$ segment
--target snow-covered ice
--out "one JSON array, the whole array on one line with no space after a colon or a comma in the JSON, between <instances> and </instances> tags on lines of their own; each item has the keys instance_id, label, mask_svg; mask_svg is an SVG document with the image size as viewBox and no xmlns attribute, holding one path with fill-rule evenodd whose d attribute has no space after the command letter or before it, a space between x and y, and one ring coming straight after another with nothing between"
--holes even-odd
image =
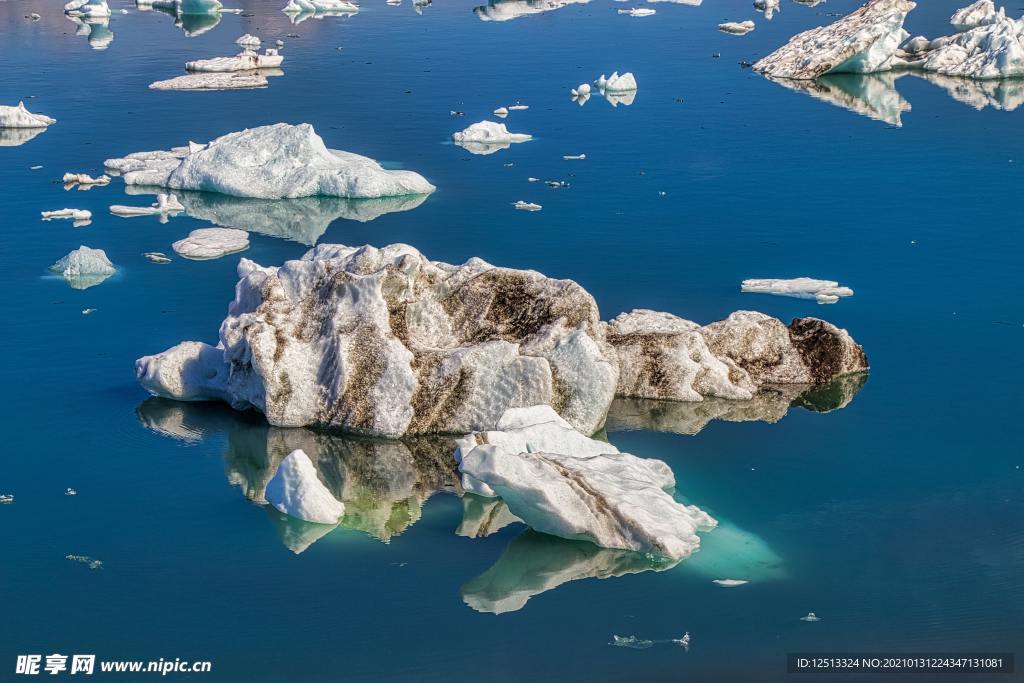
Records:
<instances>
[{"instance_id":1,"label":"snow-covered ice","mask_svg":"<svg viewBox=\"0 0 1024 683\"><path fill-rule=\"evenodd\" d=\"M319 479L314 465L303 450L295 450L283 459L274 476L267 485L265 494L267 502L281 512L304 521L322 524L337 524L345 514L345 505L336 499Z\"/></svg>"},{"instance_id":2,"label":"snow-covered ice","mask_svg":"<svg viewBox=\"0 0 1024 683\"><path fill-rule=\"evenodd\" d=\"M474 143L490 145L497 145L523 142L532 139L532 135L526 134L509 132L504 124L490 121L482 121L473 124L463 130L453 134L452 139L457 143Z\"/></svg>"},{"instance_id":3,"label":"snow-covered ice","mask_svg":"<svg viewBox=\"0 0 1024 683\"><path fill-rule=\"evenodd\" d=\"M996 19L997 13L994 0L979 0L974 3L958 10L951 16L950 21L951 25L958 31L965 31L986 23L990 23Z\"/></svg>"},{"instance_id":4,"label":"snow-covered ice","mask_svg":"<svg viewBox=\"0 0 1024 683\"><path fill-rule=\"evenodd\" d=\"M185 66L186 70L192 72L227 72L248 71L269 68L279 68L283 62L283 57L276 48L267 48L262 54L250 49L245 49L237 55L230 57L221 57L187 62Z\"/></svg>"},{"instance_id":5,"label":"snow-covered ice","mask_svg":"<svg viewBox=\"0 0 1024 683\"><path fill-rule=\"evenodd\" d=\"M755 28L755 23L751 20L746 20L741 22L723 22L718 25L718 29L723 32L734 35L744 35L754 30Z\"/></svg>"},{"instance_id":6,"label":"snow-covered ice","mask_svg":"<svg viewBox=\"0 0 1024 683\"><path fill-rule=\"evenodd\" d=\"M19 102L17 106L12 106L0 105L0 129L6 128L21 129L29 129L44 128L57 122L56 119L40 114L36 114L27 110L23 102Z\"/></svg>"},{"instance_id":7,"label":"snow-covered ice","mask_svg":"<svg viewBox=\"0 0 1024 683\"><path fill-rule=\"evenodd\" d=\"M104 186L110 183L110 177L106 175L102 175L96 178L84 173L65 173L62 179L65 189L70 189L78 184L79 189L89 189L94 186Z\"/></svg>"},{"instance_id":8,"label":"snow-covered ice","mask_svg":"<svg viewBox=\"0 0 1024 683\"><path fill-rule=\"evenodd\" d=\"M836 303L840 297L853 296L853 290L847 287L841 286L836 281L822 280L805 277L787 279L747 279L742 282L741 291L751 293L764 293L801 298L814 299L821 304L829 304Z\"/></svg>"},{"instance_id":9,"label":"snow-covered ice","mask_svg":"<svg viewBox=\"0 0 1024 683\"><path fill-rule=\"evenodd\" d=\"M349 152L328 149L310 124L293 125L280 123L227 134L204 145L190 143L188 147L164 152L145 152L132 154L120 159L108 159L104 164L110 171L122 173L126 184L212 192L237 196L271 199L304 197L317 195L356 198L371 198L432 193L436 189L419 174L404 170L388 170L372 159Z\"/></svg>"},{"instance_id":10,"label":"snow-covered ice","mask_svg":"<svg viewBox=\"0 0 1024 683\"><path fill-rule=\"evenodd\" d=\"M109 209L112 214L124 217L133 217L155 215L161 216L162 222L166 222L167 217L185 211L184 207L178 200L174 194L158 194L156 202L147 207L130 206L120 205L112 205Z\"/></svg>"},{"instance_id":11,"label":"snow-covered ice","mask_svg":"<svg viewBox=\"0 0 1024 683\"><path fill-rule=\"evenodd\" d=\"M56 210L42 211L41 216L43 220L66 219L72 219L76 224L90 221L92 216L91 212L87 210L70 208L65 208Z\"/></svg>"},{"instance_id":12,"label":"snow-covered ice","mask_svg":"<svg viewBox=\"0 0 1024 683\"><path fill-rule=\"evenodd\" d=\"M594 82L601 92L614 92L612 93L634 91L638 88L636 80L632 72L627 72L620 75L618 72L613 72L611 76L607 77L603 74Z\"/></svg>"},{"instance_id":13,"label":"snow-covered ice","mask_svg":"<svg viewBox=\"0 0 1024 683\"><path fill-rule=\"evenodd\" d=\"M267 87L269 83L267 77L266 70L259 72L201 72L188 74L164 80L154 82L149 85L149 89L171 91L213 91L243 89L255 89Z\"/></svg>"},{"instance_id":14,"label":"snow-covered ice","mask_svg":"<svg viewBox=\"0 0 1024 683\"><path fill-rule=\"evenodd\" d=\"M219 258L226 255L243 251L249 247L248 233L242 230L227 228L201 228L192 231L186 238L173 243L172 247L175 252L184 257L197 260L205 260Z\"/></svg>"},{"instance_id":15,"label":"snow-covered ice","mask_svg":"<svg viewBox=\"0 0 1024 683\"><path fill-rule=\"evenodd\" d=\"M235 40L235 43L241 47L254 50L258 50L261 45L261 41L259 37L247 33Z\"/></svg>"},{"instance_id":16,"label":"snow-covered ice","mask_svg":"<svg viewBox=\"0 0 1024 683\"><path fill-rule=\"evenodd\" d=\"M515 209L519 210L528 211L540 211L543 207L539 204L529 202L522 200L517 200L513 205Z\"/></svg>"},{"instance_id":17,"label":"snow-covered ice","mask_svg":"<svg viewBox=\"0 0 1024 683\"><path fill-rule=\"evenodd\" d=\"M346 0L289 0L288 4L281 11L287 14L322 13L355 13L359 11L359 6L353 2Z\"/></svg>"}]
</instances>

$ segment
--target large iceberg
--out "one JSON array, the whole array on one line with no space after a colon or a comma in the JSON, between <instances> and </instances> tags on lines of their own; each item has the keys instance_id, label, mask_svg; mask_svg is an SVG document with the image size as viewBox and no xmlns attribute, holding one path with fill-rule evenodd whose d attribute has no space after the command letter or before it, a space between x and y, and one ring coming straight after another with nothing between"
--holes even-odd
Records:
<instances>
[{"instance_id":1,"label":"large iceberg","mask_svg":"<svg viewBox=\"0 0 1024 683\"><path fill-rule=\"evenodd\" d=\"M465 433L493 428L508 408L549 404L577 430L591 434L601 426L615 390L619 368L612 349L604 340L596 301L574 281L552 279L536 272L495 267L477 258L458 266L429 261L411 246L396 244L382 248L321 245L280 267L263 267L243 258L239 266L239 281L216 347L190 341L136 362L136 373L143 386L154 394L182 400L225 400L238 409L256 407L276 426L320 426L385 436L424 433Z\"/></svg>"},{"instance_id":2,"label":"large iceberg","mask_svg":"<svg viewBox=\"0 0 1024 683\"><path fill-rule=\"evenodd\" d=\"M335 499L327 488L319 479L315 467L304 451L296 450L283 459L274 476L267 485L265 493L267 502L283 513L304 521L322 524L337 524L345 514L345 505Z\"/></svg>"},{"instance_id":3,"label":"large iceberg","mask_svg":"<svg viewBox=\"0 0 1024 683\"><path fill-rule=\"evenodd\" d=\"M31 129L44 128L56 123L56 119L40 114L35 114L27 110L23 102L19 102L18 106L10 106L0 105L0 129Z\"/></svg>"},{"instance_id":4,"label":"large iceberg","mask_svg":"<svg viewBox=\"0 0 1024 683\"><path fill-rule=\"evenodd\" d=\"M773 78L812 79L830 73L870 73L894 69L909 69L977 79L994 79L1024 75L1024 19L1007 18L1003 9L996 11L993 3L983 0L956 12L950 20L959 33L930 40L921 36L905 43L909 34L902 28L907 13L916 6L911 0L871 0L863 7L831 24L798 34L785 45L753 65L755 70Z\"/></svg>"},{"instance_id":5,"label":"large iceberg","mask_svg":"<svg viewBox=\"0 0 1024 683\"><path fill-rule=\"evenodd\" d=\"M526 442L527 450L515 443L489 442L490 435L474 435L479 444L468 450L460 444L459 467L465 479L481 483L506 503L510 512L535 530L572 540L588 540L601 547L635 551L674 560L689 556L700 546L698 532L714 529L716 521L698 508L677 503L666 490L675 487L674 474L663 461L635 457L593 439L590 449L578 449L569 444L551 444L562 452L545 447L543 434L533 443L527 426L520 425L521 436Z\"/></svg>"},{"instance_id":6,"label":"large iceberg","mask_svg":"<svg viewBox=\"0 0 1024 683\"><path fill-rule=\"evenodd\" d=\"M353 198L369 198L431 193L436 188L417 173L403 170L388 170L372 159L348 152L328 149L309 124L292 125L280 123L227 134L204 145L194 144L166 152L143 152L105 161L105 166L112 171L122 173L126 184L215 192L236 196L274 199L324 195Z\"/></svg>"}]
</instances>

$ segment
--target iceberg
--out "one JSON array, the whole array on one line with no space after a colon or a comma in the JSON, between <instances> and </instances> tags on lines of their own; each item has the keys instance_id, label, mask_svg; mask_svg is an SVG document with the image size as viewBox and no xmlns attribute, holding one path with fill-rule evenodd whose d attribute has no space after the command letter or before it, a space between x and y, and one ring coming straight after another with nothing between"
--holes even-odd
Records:
<instances>
[{"instance_id":1,"label":"iceberg","mask_svg":"<svg viewBox=\"0 0 1024 683\"><path fill-rule=\"evenodd\" d=\"M453 141L457 144L468 148L472 145L478 145L486 147L495 147L506 148L512 143L526 142L532 138L530 134L510 133L504 124L488 121L482 121L471 125L462 131L457 132L452 135Z\"/></svg>"},{"instance_id":2,"label":"iceberg","mask_svg":"<svg viewBox=\"0 0 1024 683\"><path fill-rule=\"evenodd\" d=\"M534 15L560 9L570 5L579 4L587 4L591 0L490 0L489 4L473 8L474 14L483 21L507 21L526 16Z\"/></svg>"},{"instance_id":3,"label":"iceberg","mask_svg":"<svg viewBox=\"0 0 1024 683\"><path fill-rule=\"evenodd\" d=\"M903 61L899 66L903 68L921 70L945 75L977 79L996 79L1024 76L1024 18L1015 20L1006 16L1001 8L995 15L985 20L985 23L960 33L931 41L928 47L915 52L901 54Z\"/></svg>"},{"instance_id":4,"label":"iceberg","mask_svg":"<svg viewBox=\"0 0 1024 683\"><path fill-rule=\"evenodd\" d=\"M250 34L246 34L236 39L235 43L241 47L256 50L260 49L261 43L261 39Z\"/></svg>"},{"instance_id":5,"label":"iceberg","mask_svg":"<svg viewBox=\"0 0 1024 683\"><path fill-rule=\"evenodd\" d=\"M518 210L527 211L533 212L542 210L543 207L539 204L527 202L523 200L518 200L513 203L514 208Z\"/></svg>"},{"instance_id":6,"label":"iceberg","mask_svg":"<svg viewBox=\"0 0 1024 683\"><path fill-rule=\"evenodd\" d=\"M540 451L513 453L509 449L484 443L462 454L459 465L462 474L486 485L506 503L509 510L534 530L572 540L588 540L601 547L635 551L675 561L687 557L700 547L699 531L711 531L717 522L698 508L677 503L664 489L675 485L671 469L662 461L638 458L628 453L610 453L588 457Z\"/></svg>"},{"instance_id":7,"label":"iceberg","mask_svg":"<svg viewBox=\"0 0 1024 683\"><path fill-rule=\"evenodd\" d=\"M779 11L780 5L780 0L754 0L753 5L756 10L762 12L766 20L770 21L773 17L775 12Z\"/></svg>"},{"instance_id":8,"label":"iceberg","mask_svg":"<svg viewBox=\"0 0 1024 683\"><path fill-rule=\"evenodd\" d=\"M192 72L207 72L216 73L249 71L268 68L279 68L283 62L283 56L274 48L267 48L262 55L251 49L245 49L237 55L232 57L223 57L201 60L190 61L185 64L186 70Z\"/></svg>"},{"instance_id":9,"label":"iceberg","mask_svg":"<svg viewBox=\"0 0 1024 683\"><path fill-rule=\"evenodd\" d=\"M84 173L65 173L62 179L65 190L69 190L78 184L80 190L87 190L94 186L104 186L110 183L110 177L106 175L102 175L96 178Z\"/></svg>"},{"instance_id":10,"label":"iceberg","mask_svg":"<svg viewBox=\"0 0 1024 683\"><path fill-rule=\"evenodd\" d=\"M50 271L60 275L75 289L85 289L99 284L116 272L114 267L103 250L81 246L76 250L72 251L49 267Z\"/></svg>"},{"instance_id":11,"label":"iceberg","mask_svg":"<svg viewBox=\"0 0 1024 683\"><path fill-rule=\"evenodd\" d=\"M676 566L676 562L669 562L640 553L622 550L601 548L589 542L568 540L530 530L526 530L511 541L496 563L481 575L463 585L461 591L464 602L477 612L501 614L520 610L534 597L572 581L590 579L607 579L650 571L661 572Z\"/></svg>"},{"instance_id":12,"label":"iceberg","mask_svg":"<svg viewBox=\"0 0 1024 683\"><path fill-rule=\"evenodd\" d=\"M459 266L430 261L409 245L396 244L381 248L321 245L279 267L264 267L242 258L235 300L230 304L217 347L190 341L136 362L136 375L143 386L153 394L181 400L224 400L237 409L256 408L274 425L330 427L369 435L396 437L408 434L465 433L493 428L508 408L550 404L576 429L591 434L601 426L613 395L618 373L613 351L603 338L596 301L574 281L551 279L537 272L499 268L474 258Z\"/></svg>"},{"instance_id":13,"label":"iceberg","mask_svg":"<svg viewBox=\"0 0 1024 683\"><path fill-rule=\"evenodd\" d=\"M255 89L267 87L269 83L265 72L230 72L194 73L154 82L149 85L149 89L169 91L213 91L243 89Z\"/></svg>"},{"instance_id":14,"label":"iceberg","mask_svg":"<svg viewBox=\"0 0 1024 683\"><path fill-rule=\"evenodd\" d=\"M126 184L214 192L236 196L268 199L291 198L321 195L354 198L371 198L432 193L435 188L419 174L403 170L388 170L372 159L348 152L328 149L309 124L292 125L280 123L227 134L204 145L190 143L189 147L163 152L136 153L120 159L108 159L104 165L114 172L122 173Z\"/></svg>"},{"instance_id":15,"label":"iceberg","mask_svg":"<svg viewBox=\"0 0 1024 683\"><path fill-rule=\"evenodd\" d=\"M290 0L282 11L286 14L321 13L355 13L359 11L359 6L353 2L346 0Z\"/></svg>"},{"instance_id":16,"label":"iceberg","mask_svg":"<svg viewBox=\"0 0 1024 683\"><path fill-rule=\"evenodd\" d=\"M155 203L148 207L142 207L118 205L112 205L109 210L112 214L123 217L133 217L155 215L160 216L162 222L166 222L167 217L178 213L184 211L184 207L178 202L177 197L173 194L159 194Z\"/></svg>"},{"instance_id":17,"label":"iceberg","mask_svg":"<svg viewBox=\"0 0 1024 683\"><path fill-rule=\"evenodd\" d=\"M734 35L744 35L754 30L755 28L755 23L751 20L747 20L742 22L723 22L718 25L718 29L723 32Z\"/></svg>"},{"instance_id":18,"label":"iceberg","mask_svg":"<svg viewBox=\"0 0 1024 683\"><path fill-rule=\"evenodd\" d=\"M345 512L344 504L336 500L324 484L320 482L316 470L308 456L301 450L295 450L282 460L276 473L266 487L266 498L269 504L281 512L295 518L308 522L333 525L339 523Z\"/></svg>"},{"instance_id":19,"label":"iceberg","mask_svg":"<svg viewBox=\"0 0 1024 683\"><path fill-rule=\"evenodd\" d=\"M838 282L804 277L788 279L745 279L741 285L741 291L751 293L765 293L798 298L813 299L820 304L832 304L838 302L839 298L852 296L854 292L848 287L840 286Z\"/></svg>"},{"instance_id":20,"label":"iceberg","mask_svg":"<svg viewBox=\"0 0 1024 683\"><path fill-rule=\"evenodd\" d=\"M642 17L654 15L657 11L655 9L647 8L637 8L620 9L616 11L619 14L623 14L634 17Z\"/></svg>"},{"instance_id":21,"label":"iceberg","mask_svg":"<svg viewBox=\"0 0 1024 683\"><path fill-rule=\"evenodd\" d=\"M42 219L47 221L57 219L72 219L77 224L81 223L86 224L90 221L92 216L91 212L87 210L69 208L59 209L60 210L42 211L41 214Z\"/></svg>"},{"instance_id":22,"label":"iceberg","mask_svg":"<svg viewBox=\"0 0 1024 683\"><path fill-rule=\"evenodd\" d=\"M208 260L243 251L249 247L248 233L242 230L227 228L202 228L194 230L184 239L174 242L172 247L175 252L186 258L197 260Z\"/></svg>"},{"instance_id":23,"label":"iceberg","mask_svg":"<svg viewBox=\"0 0 1024 683\"><path fill-rule=\"evenodd\" d=\"M951 25L958 31L965 31L987 23L991 23L995 21L997 17L997 11L993 0L978 0L978 1L966 7L959 9L951 16L950 21Z\"/></svg>"},{"instance_id":24,"label":"iceberg","mask_svg":"<svg viewBox=\"0 0 1024 683\"><path fill-rule=\"evenodd\" d=\"M620 75L618 72L613 72L611 76L607 77L603 74L594 82L601 93L617 93L634 91L638 89L637 83L634 76L631 72L627 72Z\"/></svg>"},{"instance_id":25,"label":"iceberg","mask_svg":"<svg viewBox=\"0 0 1024 683\"><path fill-rule=\"evenodd\" d=\"M712 582L722 587L729 588L736 587L748 584L750 582L746 580L736 579L716 579Z\"/></svg>"},{"instance_id":26,"label":"iceberg","mask_svg":"<svg viewBox=\"0 0 1024 683\"><path fill-rule=\"evenodd\" d=\"M0 129L32 129L45 128L57 122L56 119L40 114L35 114L27 110L23 102L19 102L17 106L12 106L0 105Z\"/></svg>"}]
</instances>

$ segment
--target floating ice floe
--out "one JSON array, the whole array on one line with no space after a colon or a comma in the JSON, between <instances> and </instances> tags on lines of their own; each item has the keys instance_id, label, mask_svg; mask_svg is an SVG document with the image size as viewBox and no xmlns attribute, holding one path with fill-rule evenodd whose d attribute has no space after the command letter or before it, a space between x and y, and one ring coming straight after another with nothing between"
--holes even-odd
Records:
<instances>
[{"instance_id":1,"label":"floating ice floe","mask_svg":"<svg viewBox=\"0 0 1024 683\"><path fill-rule=\"evenodd\" d=\"M40 114L35 114L27 110L23 102L19 102L17 106L12 106L0 105L0 129L32 129L45 128L57 122L56 119Z\"/></svg>"},{"instance_id":2,"label":"floating ice floe","mask_svg":"<svg viewBox=\"0 0 1024 683\"><path fill-rule=\"evenodd\" d=\"M188 74L164 80L151 83L149 88L154 90L177 91L213 91L243 89L255 89L264 88L270 85L266 75L281 75L284 71L263 69L259 72L205 72ZM270 74L271 70L277 73Z\"/></svg>"},{"instance_id":3,"label":"floating ice floe","mask_svg":"<svg viewBox=\"0 0 1024 683\"><path fill-rule=\"evenodd\" d=\"M689 556L701 543L695 532L712 530L717 522L698 508L679 504L664 490L675 486L674 474L665 463L618 452L614 447L577 433L548 406L508 411L503 418L512 434L508 439L496 431L473 435L459 442L456 458L465 480L479 496L492 492L507 504L509 511L535 530L573 540L588 540L602 547L636 551L676 560ZM533 420L539 428L531 431Z\"/></svg>"},{"instance_id":4,"label":"floating ice floe","mask_svg":"<svg viewBox=\"0 0 1024 683\"><path fill-rule=\"evenodd\" d=\"M102 561L87 556L81 555L70 554L66 555L65 559L84 564L91 570L102 569L103 565Z\"/></svg>"},{"instance_id":5,"label":"floating ice floe","mask_svg":"<svg viewBox=\"0 0 1024 683\"><path fill-rule=\"evenodd\" d=\"M147 207L112 205L109 209L112 214L126 218L143 216L158 215L162 222L166 222L167 218L185 210L174 194L158 194L156 202Z\"/></svg>"},{"instance_id":6,"label":"floating ice floe","mask_svg":"<svg viewBox=\"0 0 1024 683\"><path fill-rule=\"evenodd\" d=\"M754 0L753 5L756 10L762 12L766 20L770 21L773 17L775 12L779 11L780 4L780 0Z\"/></svg>"},{"instance_id":7,"label":"floating ice floe","mask_svg":"<svg viewBox=\"0 0 1024 683\"><path fill-rule=\"evenodd\" d=\"M0 494L0 504L9 504L13 503L15 499L13 494Z\"/></svg>"},{"instance_id":8,"label":"floating ice floe","mask_svg":"<svg viewBox=\"0 0 1024 683\"><path fill-rule=\"evenodd\" d=\"M635 17L641 17L650 16L656 14L656 9L636 7L636 8L621 9L617 10L617 14L623 14Z\"/></svg>"},{"instance_id":9,"label":"floating ice floe","mask_svg":"<svg viewBox=\"0 0 1024 683\"><path fill-rule=\"evenodd\" d=\"M58 219L72 219L76 227L86 225L88 225L91 220L92 215L90 211L86 210L69 208L59 209L60 210L42 211L41 214L42 219L46 221Z\"/></svg>"},{"instance_id":10,"label":"floating ice floe","mask_svg":"<svg viewBox=\"0 0 1024 683\"><path fill-rule=\"evenodd\" d=\"M452 135L452 139L457 143L475 143L496 145L522 142L530 140L532 136L528 134L514 133L509 132L504 124L488 121L482 121L471 125L462 131L457 132Z\"/></svg>"},{"instance_id":11,"label":"floating ice floe","mask_svg":"<svg viewBox=\"0 0 1024 683\"><path fill-rule=\"evenodd\" d=\"M60 275L75 289L85 289L99 284L116 272L114 267L103 250L80 246L80 248L72 251L51 266L49 270Z\"/></svg>"},{"instance_id":12,"label":"floating ice floe","mask_svg":"<svg viewBox=\"0 0 1024 683\"><path fill-rule=\"evenodd\" d=\"M558 413L580 432L593 433L603 424L614 394L673 400L701 400L705 395L747 399L762 386L776 384L819 384L868 369L864 352L845 331L815 318L798 318L789 326L764 314L742 311L706 327L668 315L639 310L603 325L594 299L574 281L550 279L537 272L497 268L475 258L460 266L430 261L409 245L395 244L383 248L319 245L300 259L267 269L243 258L239 266L239 282L216 348L191 341L136 362L136 377L150 393L180 400L222 400L239 409L257 407L276 426L324 426L383 436L436 433L463 433L493 428L508 408L558 404ZM308 329L310 309L324 319L359 320L359 326Z\"/></svg>"},{"instance_id":13,"label":"floating ice floe","mask_svg":"<svg viewBox=\"0 0 1024 683\"><path fill-rule=\"evenodd\" d=\"M108 18L111 14L109 7L106 0L72 0L64 6L64 12L69 16L83 18Z\"/></svg>"},{"instance_id":14,"label":"floating ice floe","mask_svg":"<svg viewBox=\"0 0 1024 683\"><path fill-rule=\"evenodd\" d=\"M76 496L77 492L74 488L68 487L65 491L65 495L68 496Z\"/></svg>"},{"instance_id":15,"label":"floating ice floe","mask_svg":"<svg viewBox=\"0 0 1024 683\"><path fill-rule=\"evenodd\" d=\"M607 77L603 74L595 81L596 86L603 92L623 92L634 91L638 88L636 80L634 76L631 72L627 72L620 75L618 72L613 72L611 76Z\"/></svg>"},{"instance_id":16,"label":"floating ice floe","mask_svg":"<svg viewBox=\"0 0 1024 683\"><path fill-rule=\"evenodd\" d=\"M171 259L165 254L161 252L146 252L142 255L149 261L158 264L166 264L171 262Z\"/></svg>"},{"instance_id":17,"label":"floating ice floe","mask_svg":"<svg viewBox=\"0 0 1024 683\"><path fill-rule=\"evenodd\" d=\"M741 291L751 293L764 293L801 298L814 299L820 304L832 304L837 302L840 297L853 296L853 290L847 287L840 286L838 282L804 277L790 279L747 279L742 282Z\"/></svg>"},{"instance_id":18,"label":"floating ice floe","mask_svg":"<svg viewBox=\"0 0 1024 683\"><path fill-rule=\"evenodd\" d=\"M250 34L246 34L236 39L235 43L241 47L253 50L258 50L261 45L261 41L259 37Z\"/></svg>"},{"instance_id":19,"label":"floating ice floe","mask_svg":"<svg viewBox=\"0 0 1024 683\"><path fill-rule=\"evenodd\" d=\"M720 586L728 588L735 587L748 584L749 582L745 580L735 579L716 579L712 582Z\"/></svg>"},{"instance_id":20,"label":"floating ice floe","mask_svg":"<svg viewBox=\"0 0 1024 683\"><path fill-rule=\"evenodd\" d=\"M920 36L904 43L909 35L902 27L907 14L916 5L909 0L871 0L861 8L829 25L809 30L795 36L785 45L753 65L754 69L772 78L813 79L829 73L870 73L892 69L908 69L976 79L994 79L1024 75L1024 19L1015 20L1006 16L1003 9L996 11L993 2L978 2L955 13L950 20L959 32L931 40Z\"/></svg>"},{"instance_id":21,"label":"floating ice floe","mask_svg":"<svg viewBox=\"0 0 1024 683\"><path fill-rule=\"evenodd\" d=\"M499 107L492 112L496 116L503 118L508 116L509 112L508 108L504 107Z\"/></svg>"},{"instance_id":22,"label":"floating ice floe","mask_svg":"<svg viewBox=\"0 0 1024 683\"><path fill-rule=\"evenodd\" d=\"M625 636L613 635L611 644L617 647L623 647L631 649L650 649L654 644L653 640L639 638L635 636Z\"/></svg>"},{"instance_id":23,"label":"floating ice floe","mask_svg":"<svg viewBox=\"0 0 1024 683\"><path fill-rule=\"evenodd\" d=\"M515 209L519 210L535 212L533 211L539 211L543 208L540 204L532 203L522 200L517 200L513 205Z\"/></svg>"},{"instance_id":24,"label":"floating ice floe","mask_svg":"<svg viewBox=\"0 0 1024 683\"><path fill-rule=\"evenodd\" d=\"M800 618L801 621L810 622L816 622L821 620L814 612L810 612L805 616Z\"/></svg>"},{"instance_id":25,"label":"floating ice floe","mask_svg":"<svg viewBox=\"0 0 1024 683\"><path fill-rule=\"evenodd\" d=\"M292 125L280 123L227 134L204 145L195 144L165 152L145 152L132 154L120 159L109 159L104 163L108 170L123 174L125 184L222 193L242 197L272 199L320 196L370 198L428 194L436 189L420 175L407 170L388 170L372 159L348 152L328 149L309 124Z\"/></svg>"},{"instance_id":26,"label":"floating ice floe","mask_svg":"<svg viewBox=\"0 0 1024 683\"><path fill-rule=\"evenodd\" d=\"M318 14L339 13L355 13L359 11L359 6L353 2L346 0L289 0L287 5L281 11L287 14L303 14L314 13Z\"/></svg>"},{"instance_id":27,"label":"floating ice floe","mask_svg":"<svg viewBox=\"0 0 1024 683\"><path fill-rule=\"evenodd\" d=\"M309 522L323 524L337 524L345 514L345 506L335 498L319 479L314 465L303 450L295 450L283 459L274 476L267 485L265 494L267 502L284 514Z\"/></svg>"},{"instance_id":28,"label":"floating ice floe","mask_svg":"<svg viewBox=\"0 0 1024 683\"><path fill-rule=\"evenodd\" d=\"M579 154L577 155L563 155L562 158L564 160L586 160L586 154Z\"/></svg>"},{"instance_id":29,"label":"floating ice floe","mask_svg":"<svg viewBox=\"0 0 1024 683\"><path fill-rule=\"evenodd\" d=\"M106 175L102 175L97 178L94 178L87 174L83 173L65 173L62 179L65 189L68 190L78 185L80 190L87 190L95 186L104 186L108 185L110 181L110 177Z\"/></svg>"},{"instance_id":30,"label":"floating ice floe","mask_svg":"<svg viewBox=\"0 0 1024 683\"><path fill-rule=\"evenodd\" d=\"M263 54L247 49L232 57L222 57L203 60L190 61L185 64L186 70L192 72L227 72L248 71L267 68L279 68L283 62L283 56L274 48L266 48Z\"/></svg>"},{"instance_id":31,"label":"floating ice floe","mask_svg":"<svg viewBox=\"0 0 1024 683\"><path fill-rule=\"evenodd\" d=\"M591 0L490 0L489 4L473 8L474 14L483 21L506 21L526 16L534 15L560 9L570 5L581 4L587 4Z\"/></svg>"},{"instance_id":32,"label":"floating ice floe","mask_svg":"<svg viewBox=\"0 0 1024 683\"><path fill-rule=\"evenodd\" d=\"M245 250L249 247L249 240L247 231L229 228L200 228L192 231L188 237L173 243L172 247L175 252L184 257L196 260L209 260Z\"/></svg>"},{"instance_id":33,"label":"floating ice floe","mask_svg":"<svg viewBox=\"0 0 1024 683\"><path fill-rule=\"evenodd\" d=\"M754 30L756 26L752 19L740 22L723 22L718 25L718 29L723 32L734 35L744 35Z\"/></svg>"},{"instance_id":34,"label":"floating ice floe","mask_svg":"<svg viewBox=\"0 0 1024 683\"><path fill-rule=\"evenodd\" d=\"M581 106L589 99L591 92L591 85L588 83L584 83L571 90L571 98Z\"/></svg>"}]
</instances>

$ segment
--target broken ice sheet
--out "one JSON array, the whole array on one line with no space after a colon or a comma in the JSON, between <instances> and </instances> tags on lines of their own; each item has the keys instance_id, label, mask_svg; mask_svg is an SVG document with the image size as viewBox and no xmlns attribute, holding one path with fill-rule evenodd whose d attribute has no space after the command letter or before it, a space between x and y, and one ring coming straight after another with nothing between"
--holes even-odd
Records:
<instances>
[{"instance_id":1,"label":"broken ice sheet","mask_svg":"<svg viewBox=\"0 0 1024 683\"><path fill-rule=\"evenodd\" d=\"M70 554L65 556L67 560L84 564L91 570L102 569L103 567L103 562L85 555L80 555Z\"/></svg>"}]
</instances>

